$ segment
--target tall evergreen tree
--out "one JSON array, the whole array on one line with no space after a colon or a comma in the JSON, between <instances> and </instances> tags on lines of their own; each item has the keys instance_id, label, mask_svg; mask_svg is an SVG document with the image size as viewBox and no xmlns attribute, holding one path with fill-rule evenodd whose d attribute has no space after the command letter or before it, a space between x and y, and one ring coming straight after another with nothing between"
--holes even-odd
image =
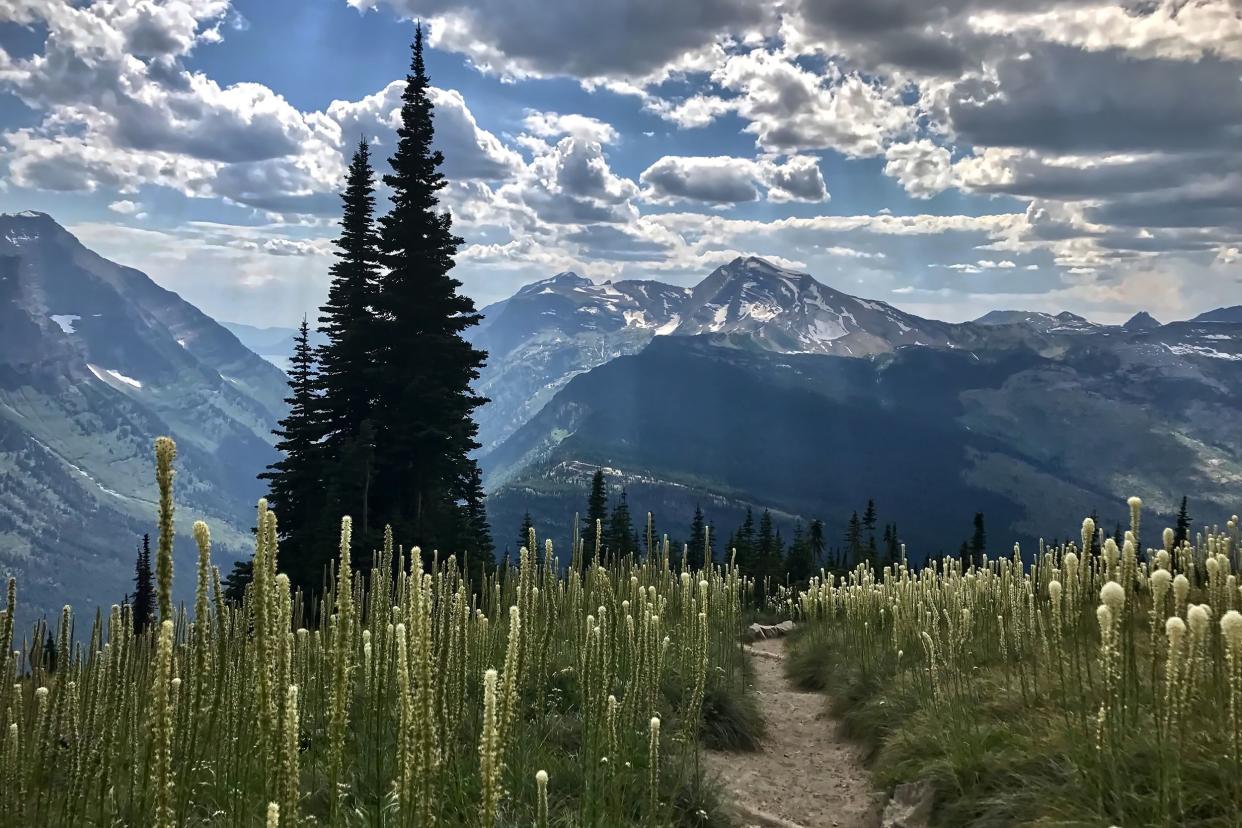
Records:
<instances>
[{"instance_id":1,"label":"tall evergreen tree","mask_svg":"<svg viewBox=\"0 0 1242 828\"><path fill-rule=\"evenodd\" d=\"M534 526L532 518L528 510L524 513L522 522L519 531L518 542L515 548L520 550L521 548L529 546L529 541L530 531Z\"/></svg>"},{"instance_id":2,"label":"tall evergreen tree","mask_svg":"<svg viewBox=\"0 0 1242 828\"><path fill-rule=\"evenodd\" d=\"M465 526L461 534L466 542L465 548L467 568L473 586L477 589L483 582L482 576L493 568L495 559L495 548L492 538L484 501L485 495L482 483L481 472L477 463L472 460L470 476L465 499Z\"/></svg>"},{"instance_id":3,"label":"tall evergreen tree","mask_svg":"<svg viewBox=\"0 0 1242 828\"><path fill-rule=\"evenodd\" d=\"M843 563L845 568L850 568L861 560L863 549L863 535L862 524L856 511L854 511L847 524L847 529L845 537L845 551L846 559Z\"/></svg>"},{"instance_id":4,"label":"tall evergreen tree","mask_svg":"<svg viewBox=\"0 0 1242 828\"><path fill-rule=\"evenodd\" d=\"M733 549L736 553L735 558L737 564L744 574L749 575L754 574L752 570L757 562L757 555L755 545L755 534L754 519L752 509L748 506L743 523L739 529L735 532Z\"/></svg>"},{"instance_id":5,"label":"tall evergreen tree","mask_svg":"<svg viewBox=\"0 0 1242 828\"><path fill-rule=\"evenodd\" d=\"M1090 516L1096 528L1096 532L1092 535L1089 552L1091 556L1098 557L1101 551L1101 526L1098 511L1093 509Z\"/></svg>"},{"instance_id":6,"label":"tall evergreen tree","mask_svg":"<svg viewBox=\"0 0 1242 828\"><path fill-rule=\"evenodd\" d=\"M379 322L375 310L378 287L380 255L374 217L374 173L370 163L368 143L363 138L352 158L341 197L343 206L339 237L335 240L337 261L333 264L327 302L320 308L319 329L327 339L319 351L320 424L324 434L325 457L333 459L331 472L324 475L326 484L330 484L330 517L346 514L356 517L355 532L362 548L379 538L371 538L370 505L375 450L372 417L376 384L381 378L378 349Z\"/></svg>"},{"instance_id":7,"label":"tall evergreen tree","mask_svg":"<svg viewBox=\"0 0 1242 828\"><path fill-rule=\"evenodd\" d=\"M1174 532L1174 547L1177 548L1190 540L1190 528L1192 523L1192 519L1188 513L1188 503L1187 498L1183 496L1177 516Z\"/></svg>"},{"instance_id":8,"label":"tall evergreen tree","mask_svg":"<svg viewBox=\"0 0 1242 828\"><path fill-rule=\"evenodd\" d=\"M628 498L626 490L622 488L607 525L606 544L611 555L615 557L621 557L637 551L633 545L633 537L634 529L628 505Z\"/></svg>"},{"instance_id":9,"label":"tall evergreen tree","mask_svg":"<svg viewBox=\"0 0 1242 828\"><path fill-rule=\"evenodd\" d=\"M703 567L706 559L706 553L707 531L704 516L700 506L697 503L690 529L688 548L687 562L690 567L696 569Z\"/></svg>"},{"instance_id":10,"label":"tall evergreen tree","mask_svg":"<svg viewBox=\"0 0 1242 828\"><path fill-rule=\"evenodd\" d=\"M149 625L155 612L155 601L154 580L150 556L149 534L144 534L137 555L135 565L135 587L132 608L134 634L142 633Z\"/></svg>"},{"instance_id":11,"label":"tall evergreen tree","mask_svg":"<svg viewBox=\"0 0 1242 828\"><path fill-rule=\"evenodd\" d=\"M486 356L466 340L462 334L481 319L471 299L459 292L462 283L450 275L461 239L452 232L452 216L440 206L439 191L448 183L440 170L444 157L434 146L433 106L423 53L423 31L419 24L412 47L412 62L403 93L396 147L382 181L391 189L391 211L380 219L379 245L384 269L374 303L377 317L377 350L383 378L377 386L374 409L378 450L372 495L375 525L391 524L397 537L426 549L446 547L463 541L457 537L473 471L469 453L478 447L472 412L486 401L470 389Z\"/></svg>"},{"instance_id":12,"label":"tall evergreen tree","mask_svg":"<svg viewBox=\"0 0 1242 828\"><path fill-rule=\"evenodd\" d=\"M812 557L810 541L800 521L795 526L794 534L786 557L785 568L790 579L795 582L804 582L815 572L815 566Z\"/></svg>"},{"instance_id":13,"label":"tall evergreen tree","mask_svg":"<svg viewBox=\"0 0 1242 828\"><path fill-rule=\"evenodd\" d=\"M760 517L757 539L758 555L761 561L767 563L776 550L773 520L769 510L765 509Z\"/></svg>"},{"instance_id":14,"label":"tall evergreen tree","mask_svg":"<svg viewBox=\"0 0 1242 828\"><path fill-rule=\"evenodd\" d=\"M275 447L283 456L258 477L269 481L268 504L278 515L278 527L281 537L281 564L293 584L310 593L319 586L326 557L322 555L324 519L320 443L321 431L318 418L317 380L314 351L309 343L309 324L304 317L297 333L289 374L290 395L286 399L290 410L274 432L279 439Z\"/></svg>"},{"instance_id":15,"label":"tall evergreen tree","mask_svg":"<svg viewBox=\"0 0 1242 828\"><path fill-rule=\"evenodd\" d=\"M597 540L601 546L604 545L609 516L608 511L607 485L602 469L597 468L592 478L583 530L583 538L588 548L588 554L592 554ZM601 533L601 537L596 537L597 530Z\"/></svg>"},{"instance_id":16,"label":"tall evergreen tree","mask_svg":"<svg viewBox=\"0 0 1242 828\"><path fill-rule=\"evenodd\" d=\"M240 605L244 597L245 589L251 582L253 578L253 559L246 559L235 562L223 585L225 600L236 605Z\"/></svg>"},{"instance_id":17,"label":"tall evergreen tree","mask_svg":"<svg viewBox=\"0 0 1242 828\"><path fill-rule=\"evenodd\" d=\"M980 566L986 553L986 533L983 512L977 512L973 520L974 530L968 548L969 562Z\"/></svg>"},{"instance_id":18,"label":"tall evergreen tree","mask_svg":"<svg viewBox=\"0 0 1242 828\"><path fill-rule=\"evenodd\" d=\"M886 557L888 562L895 564L900 563L902 558L901 544L898 534L897 525L894 523L887 526L886 531L887 540Z\"/></svg>"},{"instance_id":19,"label":"tall evergreen tree","mask_svg":"<svg viewBox=\"0 0 1242 828\"><path fill-rule=\"evenodd\" d=\"M865 535L864 540L866 541L867 547L873 556L876 549L875 531L877 524L877 512L874 499L869 497L862 519L862 525Z\"/></svg>"},{"instance_id":20,"label":"tall evergreen tree","mask_svg":"<svg viewBox=\"0 0 1242 828\"><path fill-rule=\"evenodd\" d=\"M807 541L813 571L823 563L826 544L824 526L822 520L816 519L810 523Z\"/></svg>"}]
</instances>

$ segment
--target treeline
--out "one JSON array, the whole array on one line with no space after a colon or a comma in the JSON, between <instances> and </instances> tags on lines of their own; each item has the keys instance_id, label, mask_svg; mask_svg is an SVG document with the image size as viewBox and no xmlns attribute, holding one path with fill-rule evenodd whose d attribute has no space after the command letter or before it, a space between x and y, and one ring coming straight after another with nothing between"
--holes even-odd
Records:
<instances>
[{"instance_id":1,"label":"treeline","mask_svg":"<svg viewBox=\"0 0 1242 828\"><path fill-rule=\"evenodd\" d=\"M327 302L321 307L318 327L327 343L317 348L310 345L310 325L303 319L290 369L289 412L276 431L282 458L259 477L269 482L268 504L279 516L282 567L296 587L316 592L326 566L336 555L334 540L341 515L353 516L356 547L364 554L380 546L387 525L403 544L465 556L477 568L494 557L479 470L470 453L478 447L472 411L486 401L470 389L486 356L467 342L462 333L482 318L450 272L461 239L453 233L451 215L440 207L438 192L446 185L440 152L433 149L433 110L423 58L422 27L417 28L403 97L398 140L382 180L390 192L390 210L376 217L375 177L366 140L361 140L349 166L342 198L343 208ZM244 565L234 575L244 579Z\"/></svg>"}]
</instances>

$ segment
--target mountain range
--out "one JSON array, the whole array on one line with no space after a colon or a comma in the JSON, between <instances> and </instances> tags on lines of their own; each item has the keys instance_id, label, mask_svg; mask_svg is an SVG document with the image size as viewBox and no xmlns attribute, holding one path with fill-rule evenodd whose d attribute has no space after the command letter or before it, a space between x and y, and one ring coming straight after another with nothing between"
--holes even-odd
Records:
<instances>
[{"instance_id":1,"label":"mountain range","mask_svg":"<svg viewBox=\"0 0 1242 828\"><path fill-rule=\"evenodd\" d=\"M195 553L188 533L195 518L208 520L215 542L216 559L224 572L248 545L255 501L263 492L254 475L274 458L272 429L284 409L284 373L243 346L233 334L143 273L97 256L45 213L0 215L0 571L19 576L21 606L26 613L54 613L67 601L79 606L119 602L132 587L134 552L143 533L153 532L156 504L152 441L161 433L175 437L178 447L176 502L178 589L183 596L191 583Z\"/></svg>"},{"instance_id":2,"label":"mountain range","mask_svg":"<svg viewBox=\"0 0 1242 828\"><path fill-rule=\"evenodd\" d=\"M1167 325L1142 312L1124 325L1099 325L1071 312L994 311L970 323L944 323L837 291L811 277L750 256L720 266L693 288L639 280L598 283L572 273L557 273L483 309L483 321L468 334L489 356L477 387L491 401L478 412L489 514L499 550L507 548L525 511L559 537L583 507L588 477L602 466L616 492L624 485L634 514L653 511L674 537L684 536L686 519L699 504L723 534L736 527L746 509L769 509L782 529L820 517L836 539L850 513L875 498L884 522L896 521L913 555L955 550L981 510L998 553L1016 539L1031 547L1042 533L1070 530L1080 516L1097 510L1105 527L1125 518L1124 498L1139 494L1148 503L1149 526L1163 524L1183 494L1204 515L1232 514L1242 471L1242 307L1220 309ZM211 523L222 568L247 549L253 501L263 492L254 476L273 458L271 430L282 411L292 330L215 322L143 274L96 256L45 214L27 213L0 217L0 569L20 574L26 606L49 613L62 603L114 603L129 589L134 544L155 523L151 439L166 432L179 440L178 528L201 516ZM191 572L192 545L178 537L178 569Z\"/></svg>"},{"instance_id":3,"label":"mountain range","mask_svg":"<svg viewBox=\"0 0 1242 828\"><path fill-rule=\"evenodd\" d=\"M1034 545L1039 537L1096 510L1109 527L1123 519L1128 495L1144 496L1153 521L1167 518L1182 495L1207 514L1232 514L1242 466L1235 461L1242 443L1242 314L1229 307L1163 326L1145 312L1123 326L1097 324L1071 312L994 311L972 322L953 324L920 318L886 304L842 294L806 275L746 257L718 268L692 290L644 281L597 285L568 272L530 286L490 309L474 340L490 354L479 386L493 400L481 415L490 515L503 540L527 510L545 526L566 526L583 506L582 492L596 467L606 468L615 486L626 486L633 511L684 516L700 504L730 531L747 509L770 509L787 531L795 520L825 519L834 534L873 496L886 520L896 520L915 554L951 551L968 535L975 511L985 512L994 538Z\"/></svg>"}]
</instances>

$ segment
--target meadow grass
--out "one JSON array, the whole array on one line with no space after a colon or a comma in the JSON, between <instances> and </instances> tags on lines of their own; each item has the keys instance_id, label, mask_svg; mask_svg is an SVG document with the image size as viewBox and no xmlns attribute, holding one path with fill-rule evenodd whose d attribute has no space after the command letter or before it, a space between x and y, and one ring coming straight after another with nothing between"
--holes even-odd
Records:
<instances>
[{"instance_id":1,"label":"meadow grass","mask_svg":"<svg viewBox=\"0 0 1242 828\"><path fill-rule=\"evenodd\" d=\"M740 635L754 586L731 566L689 571L667 547L647 560L609 558L577 541L566 564L532 533L517 565L471 585L457 559L401 549L388 534L370 572L353 572L350 519L341 521L340 562L321 601L304 601L280 571L276 515L259 502L253 580L239 606L224 600L206 525L192 527L199 551L194 611L172 605L173 445L161 439L157 451L161 497L159 559L160 613L148 629L136 635L128 606L95 615L88 640L76 641L74 613L67 606L53 629L55 660L43 643L50 629L42 621L15 650L16 583L9 581L0 645L14 656L0 665L0 824L16 826L394 826L648 826L726 824L715 789L698 762L703 741L753 744L756 712L747 695Z\"/></svg>"},{"instance_id":2,"label":"meadow grass","mask_svg":"<svg viewBox=\"0 0 1242 828\"><path fill-rule=\"evenodd\" d=\"M876 575L864 564L840 579L822 576L787 601L803 620L785 667L791 680L805 689L827 691L847 733L867 745L878 785L927 780L936 790L935 824L948 826L1057 825L1171 825L1236 826L1242 824L1242 602L1235 574L1239 545L1237 517L1179 546L1167 529L1161 547L1140 553L1140 502L1131 499L1131 527L1122 546L1099 538L1092 520L1083 521L1082 543L1043 548L1027 563L1016 546L1011 557L966 566L954 558L916 571L905 561Z\"/></svg>"}]
</instances>

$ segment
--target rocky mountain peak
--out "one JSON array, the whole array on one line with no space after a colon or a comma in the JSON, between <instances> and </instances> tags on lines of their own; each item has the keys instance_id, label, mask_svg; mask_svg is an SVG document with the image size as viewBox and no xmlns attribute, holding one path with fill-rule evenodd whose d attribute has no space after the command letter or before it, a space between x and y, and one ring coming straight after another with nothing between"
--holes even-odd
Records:
<instances>
[{"instance_id":1,"label":"rocky mountain peak","mask_svg":"<svg viewBox=\"0 0 1242 828\"><path fill-rule=\"evenodd\" d=\"M1130 318L1123 326L1127 330L1137 331L1150 330L1161 327L1161 323L1154 318L1146 311L1139 311Z\"/></svg>"}]
</instances>

